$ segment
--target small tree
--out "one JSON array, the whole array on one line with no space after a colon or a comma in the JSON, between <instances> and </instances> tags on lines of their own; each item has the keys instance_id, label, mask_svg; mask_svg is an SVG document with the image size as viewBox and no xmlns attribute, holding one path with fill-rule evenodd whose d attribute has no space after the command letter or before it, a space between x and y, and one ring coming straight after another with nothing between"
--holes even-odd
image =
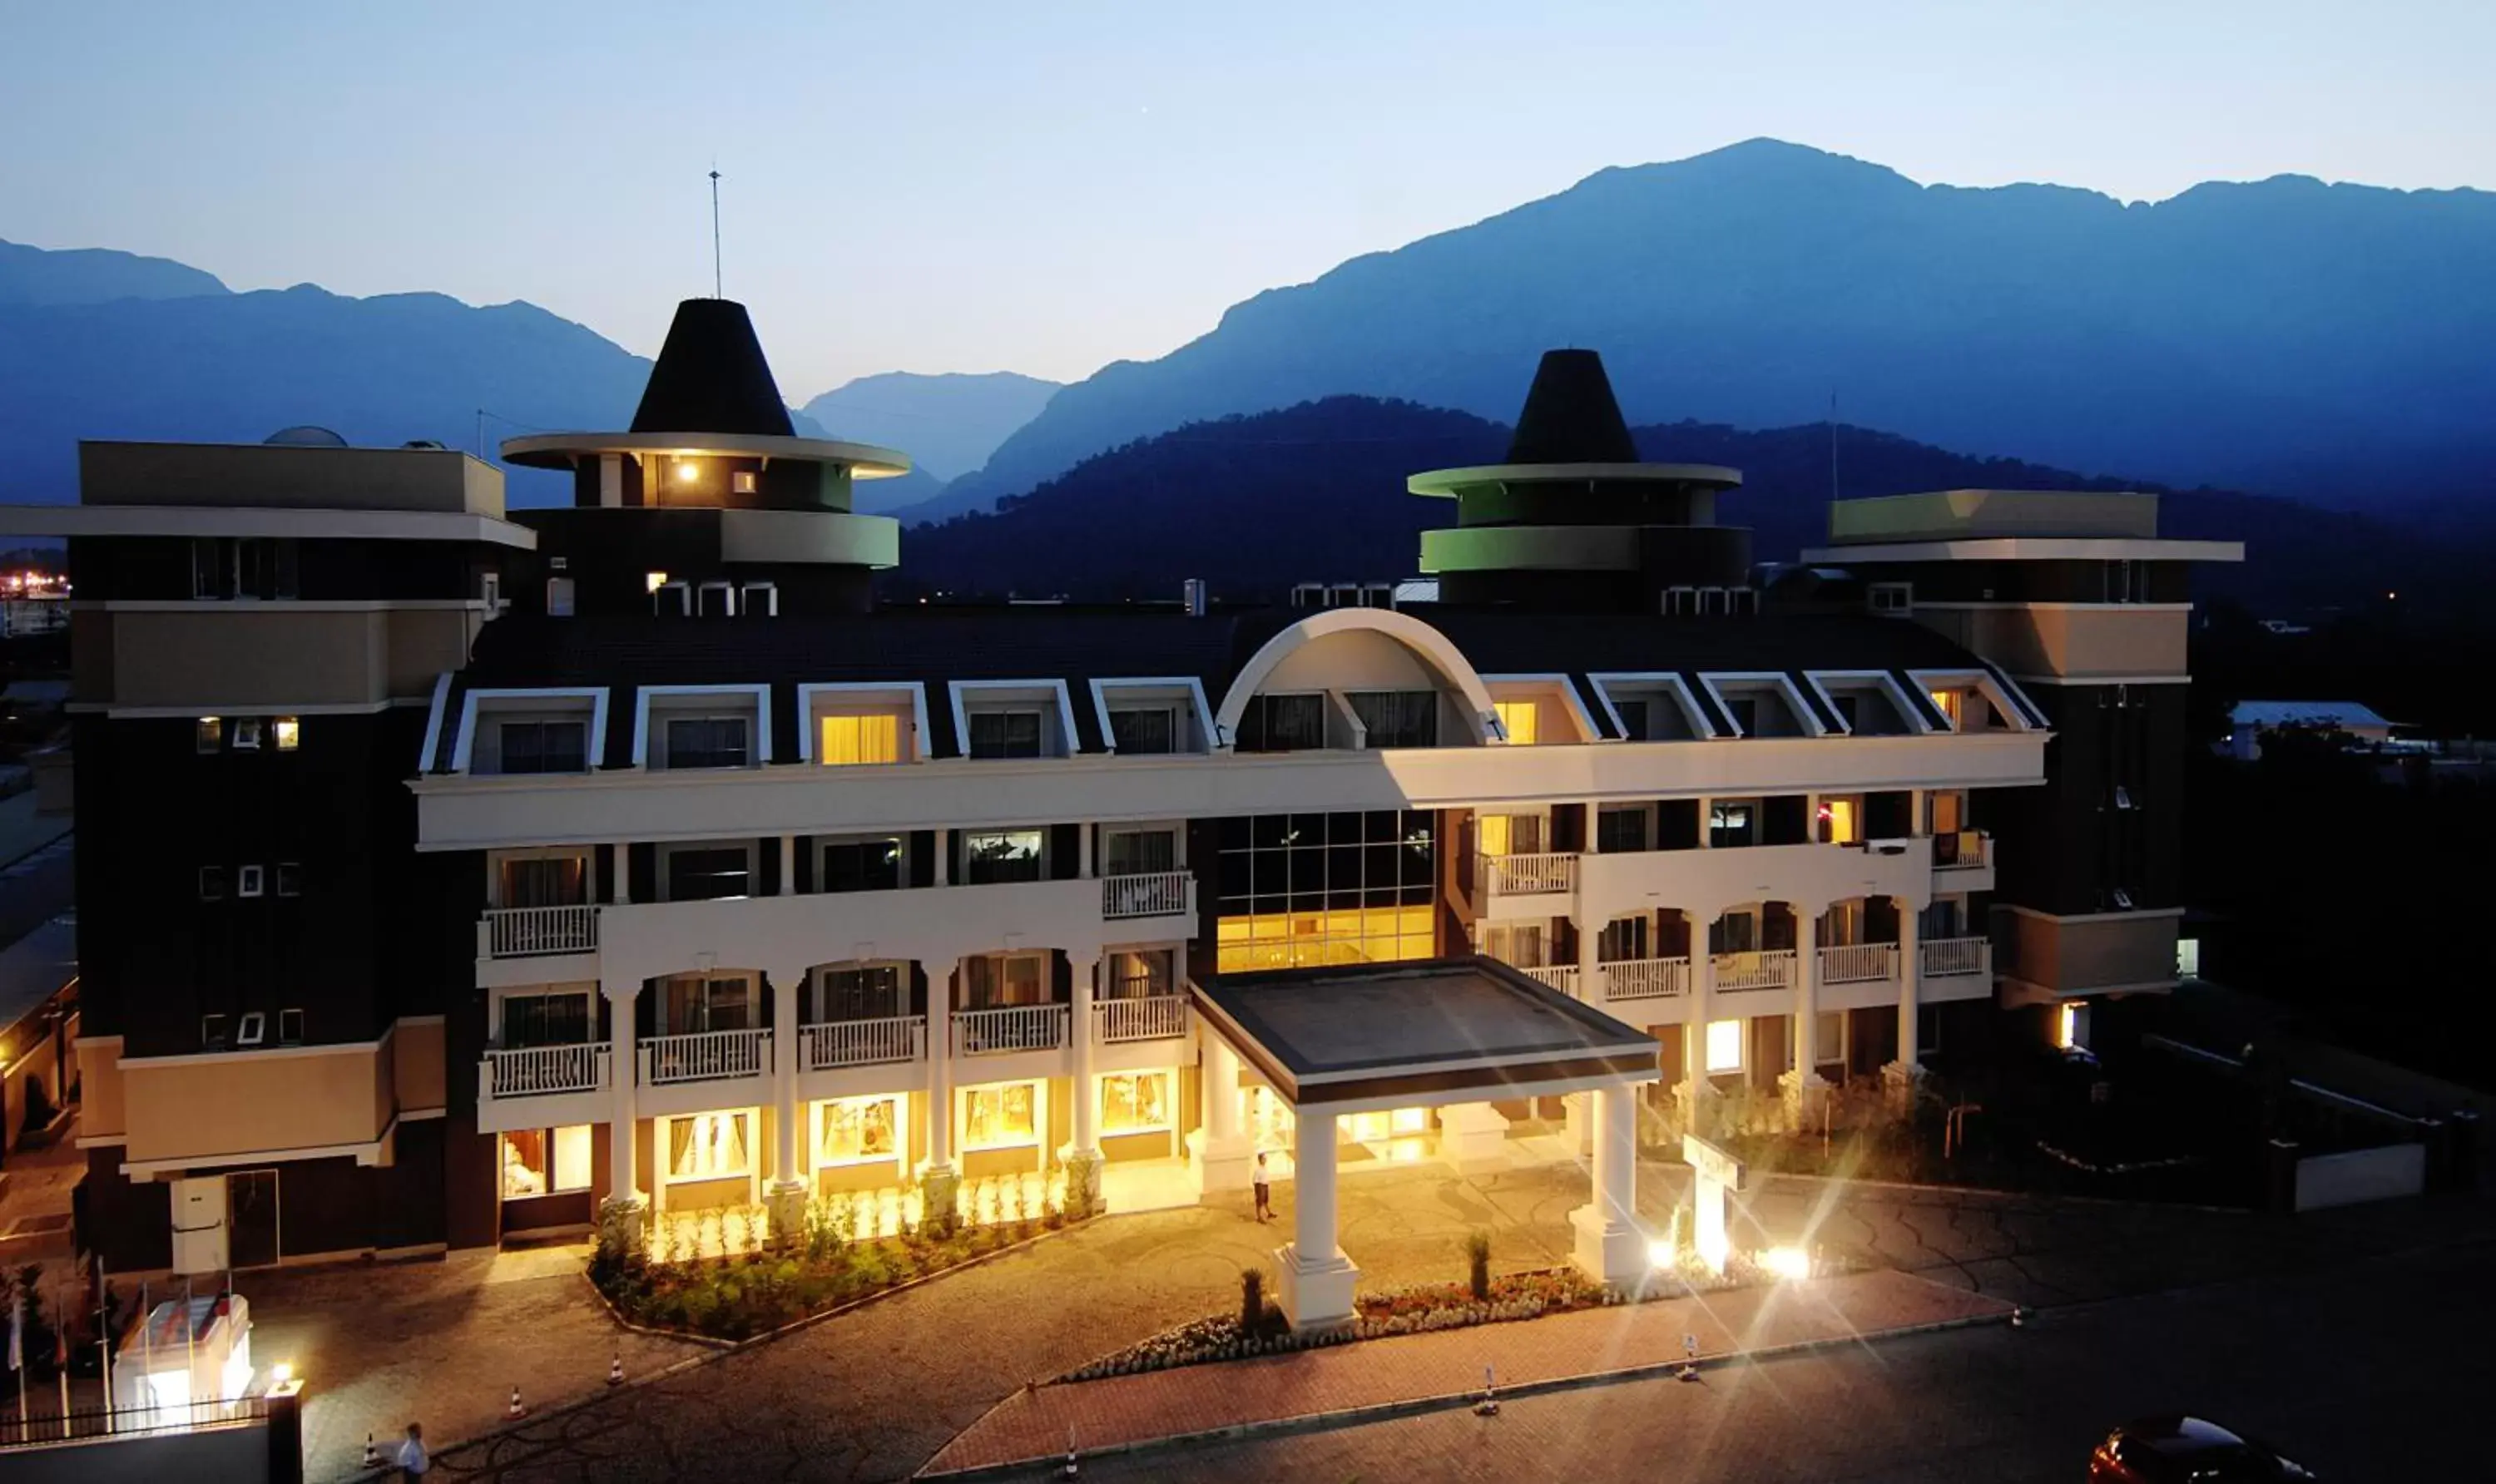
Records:
<instances>
[{"instance_id":1,"label":"small tree","mask_svg":"<svg viewBox=\"0 0 2496 1484\"><path fill-rule=\"evenodd\" d=\"M1473 1228L1462 1241L1462 1248L1468 1263L1468 1282L1473 1297L1479 1302L1488 1301L1490 1285L1489 1262L1491 1253L1491 1237L1485 1228Z\"/></svg>"},{"instance_id":2,"label":"small tree","mask_svg":"<svg viewBox=\"0 0 2496 1484\"><path fill-rule=\"evenodd\" d=\"M1241 1296L1238 1325L1243 1336L1254 1336L1262 1331L1264 1303L1264 1277L1261 1268L1251 1267L1241 1269L1240 1278Z\"/></svg>"}]
</instances>

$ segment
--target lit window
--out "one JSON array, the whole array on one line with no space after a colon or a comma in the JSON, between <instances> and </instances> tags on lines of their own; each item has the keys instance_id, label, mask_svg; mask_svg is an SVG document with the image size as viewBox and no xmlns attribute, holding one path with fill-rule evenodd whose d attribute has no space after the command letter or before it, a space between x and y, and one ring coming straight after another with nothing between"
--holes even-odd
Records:
<instances>
[{"instance_id":1,"label":"lit window","mask_svg":"<svg viewBox=\"0 0 2496 1484\"><path fill-rule=\"evenodd\" d=\"M962 1146L967 1151L1034 1146L1038 1141L1039 1092L1037 1083L1025 1082L968 1089L963 1092Z\"/></svg>"},{"instance_id":2,"label":"lit window","mask_svg":"<svg viewBox=\"0 0 2496 1484\"><path fill-rule=\"evenodd\" d=\"M1711 1021L1705 1026L1705 1070L1710 1074L1740 1071L1743 1066L1744 1022L1738 1019Z\"/></svg>"},{"instance_id":3,"label":"lit window","mask_svg":"<svg viewBox=\"0 0 2496 1484\"><path fill-rule=\"evenodd\" d=\"M966 831L961 834L964 884L983 884L1042 881L1046 835L1041 830L1004 830L1000 831Z\"/></svg>"},{"instance_id":4,"label":"lit window","mask_svg":"<svg viewBox=\"0 0 2496 1484\"><path fill-rule=\"evenodd\" d=\"M2198 938L2178 938L2176 944L2176 971L2179 977L2199 977L2200 943Z\"/></svg>"},{"instance_id":5,"label":"lit window","mask_svg":"<svg viewBox=\"0 0 2496 1484\"><path fill-rule=\"evenodd\" d=\"M262 741L263 724L260 718L237 718L234 727L234 746L236 750L259 750Z\"/></svg>"},{"instance_id":6,"label":"lit window","mask_svg":"<svg viewBox=\"0 0 2496 1484\"><path fill-rule=\"evenodd\" d=\"M899 717L883 714L826 716L820 720L818 760L824 765L850 765L898 762Z\"/></svg>"},{"instance_id":7,"label":"lit window","mask_svg":"<svg viewBox=\"0 0 2496 1484\"><path fill-rule=\"evenodd\" d=\"M645 574L645 588L648 593L655 595L670 582L669 574L664 572L650 572Z\"/></svg>"},{"instance_id":8,"label":"lit window","mask_svg":"<svg viewBox=\"0 0 2496 1484\"><path fill-rule=\"evenodd\" d=\"M299 720L293 717L278 717L272 723L272 735L275 749L282 752L292 752L299 747Z\"/></svg>"},{"instance_id":9,"label":"lit window","mask_svg":"<svg viewBox=\"0 0 2496 1484\"><path fill-rule=\"evenodd\" d=\"M593 1131L588 1125L543 1129L517 1130L502 1134L502 1194L506 1200L589 1189L592 1172Z\"/></svg>"},{"instance_id":10,"label":"lit window","mask_svg":"<svg viewBox=\"0 0 2496 1484\"><path fill-rule=\"evenodd\" d=\"M1169 1071L1153 1071L1103 1076L1101 1080L1101 1133L1112 1134L1165 1131L1172 1127Z\"/></svg>"},{"instance_id":11,"label":"lit window","mask_svg":"<svg viewBox=\"0 0 2496 1484\"><path fill-rule=\"evenodd\" d=\"M223 719L215 716L204 716L197 719L195 726L195 746L197 751L203 754L214 754L221 750L223 738Z\"/></svg>"},{"instance_id":12,"label":"lit window","mask_svg":"<svg viewBox=\"0 0 2496 1484\"><path fill-rule=\"evenodd\" d=\"M1510 745L1537 745L1539 733L1539 704L1533 700L1495 701L1495 711Z\"/></svg>"},{"instance_id":13,"label":"lit window","mask_svg":"<svg viewBox=\"0 0 2496 1484\"><path fill-rule=\"evenodd\" d=\"M702 1180L745 1177L751 1169L750 1114L741 1111L706 1113L666 1119L669 1180L675 1181Z\"/></svg>"},{"instance_id":14,"label":"lit window","mask_svg":"<svg viewBox=\"0 0 2496 1484\"><path fill-rule=\"evenodd\" d=\"M1932 691L1927 694L1933 704L1947 720L1951 729L1955 731L1963 727L1962 693L1951 691Z\"/></svg>"},{"instance_id":15,"label":"lit window","mask_svg":"<svg viewBox=\"0 0 2496 1484\"><path fill-rule=\"evenodd\" d=\"M2057 1007L2055 1046L2064 1050L2086 1050L2088 1038L2088 1014L2086 1005L2077 1003L2066 1003Z\"/></svg>"},{"instance_id":16,"label":"lit window","mask_svg":"<svg viewBox=\"0 0 2496 1484\"><path fill-rule=\"evenodd\" d=\"M1820 809L1821 839L1825 843L1844 845L1859 844L1862 840L1857 801L1851 798L1823 799Z\"/></svg>"},{"instance_id":17,"label":"lit window","mask_svg":"<svg viewBox=\"0 0 2496 1484\"><path fill-rule=\"evenodd\" d=\"M732 477L732 488L734 493L743 494L754 494L757 489L757 477L754 471L734 471Z\"/></svg>"},{"instance_id":18,"label":"lit window","mask_svg":"<svg viewBox=\"0 0 2496 1484\"><path fill-rule=\"evenodd\" d=\"M1817 1014L1814 1043L1815 1060L1818 1065L1841 1063L1846 1060L1846 1046L1847 1015L1842 1011L1824 1011Z\"/></svg>"},{"instance_id":19,"label":"lit window","mask_svg":"<svg viewBox=\"0 0 2496 1484\"><path fill-rule=\"evenodd\" d=\"M896 1158L900 1147L900 1102L893 1097L834 1098L821 1103L815 1164L821 1167L889 1161Z\"/></svg>"},{"instance_id":20,"label":"lit window","mask_svg":"<svg viewBox=\"0 0 2496 1484\"><path fill-rule=\"evenodd\" d=\"M262 1044L265 1038L266 1019L264 1012L255 1011L242 1014L239 1019L234 1043L238 1046L256 1046Z\"/></svg>"}]
</instances>

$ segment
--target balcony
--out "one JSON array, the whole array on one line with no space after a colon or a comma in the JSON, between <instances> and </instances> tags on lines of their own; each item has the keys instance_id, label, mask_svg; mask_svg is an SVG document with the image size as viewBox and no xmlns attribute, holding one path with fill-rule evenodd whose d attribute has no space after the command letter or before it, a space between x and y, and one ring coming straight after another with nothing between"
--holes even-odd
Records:
<instances>
[{"instance_id":1,"label":"balcony","mask_svg":"<svg viewBox=\"0 0 2496 1484\"><path fill-rule=\"evenodd\" d=\"M1795 981L1796 950L1783 949L1718 953L1713 955L1714 986L1716 992L1730 994L1790 989Z\"/></svg>"},{"instance_id":2,"label":"balcony","mask_svg":"<svg viewBox=\"0 0 2496 1484\"><path fill-rule=\"evenodd\" d=\"M1520 973L1550 989L1573 998L1578 998L1581 980L1579 967L1573 965L1556 965L1519 969Z\"/></svg>"},{"instance_id":3,"label":"balcony","mask_svg":"<svg viewBox=\"0 0 2496 1484\"><path fill-rule=\"evenodd\" d=\"M799 1070L811 1072L917 1062L923 1058L925 1023L923 1015L818 1023L799 1027Z\"/></svg>"},{"instance_id":4,"label":"balcony","mask_svg":"<svg viewBox=\"0 0 2496 1484\"><path fill-rule=\"evenodd\" d=\"M1820 983L1824 985L1893 981L1897 973L1898 951L1896 943L1861 943L1818 948Z\"/></svg>"},{"instance_id":5,"label":"balcony","mask_svg":"<svg viewBox=\"0 0 2496 1484\"><path fill-rule=\"evenodd\" d=\"M1063 1005L1042 1005L958 1011L952 1014L952 1052L957 1056L977 1056L1052 1050L1068 1045L1071 1007Z\"/></svg>"},{"instance_id":6,"label":"balcony","mask_svg":"<svg viewBox=\"0 0 2496 1484\"><path fill-rule=\"evenodd\" d=\"M1990 835L1982 831L1963 830L1933 835L1933 869L1937 872L1982 869L1990 865Z\"/></svg>"},{"instance_id":7,"label":"balcony","mask_svg":"<svg viewBox=\"0 0 2496 1484\"><path fill-rule=\"evenodd\" d=\"M1184 1037L1187 1027L1187 997L1175 995L1099 1000L1093 1005L1095 1040L1100 1044L1108 1045Z\"/></svg>"},{"instance_id":8,"label":"balcony","mask_svg":"<svg viewBox=\"0 0 2496 1484\"><path fill-rule=\"evenodd\" d=\"M504 1050L488 1048L484 1059L480 1092L485 1098L511 1098L600 1091L608 1086L611 1048L601 1042Z\"/></svg>"},{"instance_id":9,"label":"balcony","mask_svg":"<svg viewBox=\"0 0 2496 1484\"><path fill-rule=\"evenodd\" d=\"M1113 920L1169 916L1191 916L1192 876L1185 871L1108 876L1101 879L1103 918Z\"/></svg>"},{"instance_id":10,"label":"balcony","mask_svg":"<svg viewBox=\"0 0 2496 1484\"><path fill-rule=\"evenodd\" d=\"M1689 991L1691 961L1687 956L1608 962L1599 966L1605 998L1613 1001L1665 999L1685 996Z\"/></svg>"},{"instance_id":11,"label":"balcony","mask_svg":"<svg viewBox=\"0 0 2496 1484\"><path fill-rule=\"evenodd\" d=\"M493 960L594 952L598 945L598 908L592 904L486 910L481 924L480 956Z\"/></svg>"},{"instance_id":12,"label":"balcony","mask_svg":"<svg viewBox=\"0 0 2496 1484\"><path fill-rule=\"evenodd\" d=\"M1484 854L1477 856L1477 878L1480 894L1485 904L1504 898L1556 896L1576 891L1579 856L1575 852L1544 852L1502 855Z\"/></svg>"},{"instance_id":13,"label":"balcony","mask_svg":"<svg viewBox=\"0 0 2496 1484\"><path fill-rule=\"evenodd\" d=\"M1921 973L1927 978L1972 975L1981 975L1989 979L1991 973L1990 940L1981 936L1926 940L1921 945Z\"/></svg>"},{"instance_id":14,"label":"balcony","mask_svg":"<svg viewBox=\"0 0 2496 1484\"><path fill-rule=\"evenodd\" d=\"M604 1041L510 1049L487 1048L479 1066L478 1131L491 1133L525 1128L606 1122L611 1118L611 1050Z\"/></svg>"},{"instance_id":15,"label":"balcony","mask_svg":"<svg viewBox=\"0 0 2496 1484\"><path fill-rule=\"evenodd\" d=\"M647 1038L640 1044L640 1079L642 1085L656 1087L764 1076L770 1068L771 1030L748 1029L664 1036Z\"/></svg>"}]
</instances>

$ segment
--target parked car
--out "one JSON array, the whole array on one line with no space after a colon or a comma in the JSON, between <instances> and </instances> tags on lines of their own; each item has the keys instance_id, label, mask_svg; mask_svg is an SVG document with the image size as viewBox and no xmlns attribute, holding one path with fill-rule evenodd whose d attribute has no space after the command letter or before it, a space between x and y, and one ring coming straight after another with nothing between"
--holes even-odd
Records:
<instances>
[{"instance_id":1,"label":"parked car","mask_svg":"<svg viewBox=\"0 0 2496 1484\"><path fill-rule=\"evenodd\" d=\"M2208 1421L2189 1416L2168 1416L2136 1420L2112 1431L2092 1453L2088 1477L2092 1484L2282 1484L2286 1481L2312 1481L2316 1476L2264 1444Z\"/></svg>"}]
</instances>

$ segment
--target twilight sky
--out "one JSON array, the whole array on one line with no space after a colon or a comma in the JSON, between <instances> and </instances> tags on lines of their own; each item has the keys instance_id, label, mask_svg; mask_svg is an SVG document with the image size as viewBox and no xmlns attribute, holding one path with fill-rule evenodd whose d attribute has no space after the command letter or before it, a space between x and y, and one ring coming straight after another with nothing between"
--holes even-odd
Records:
<instances>
[{"instance_id":1,"label":"twilight sky","mask_svg":"<svg viewBox=\"0 0 2496 1484\"><path fill-rule=\"evenodd\" d=\"M348 294L434 289L479 304L525 297L649 355L676 298L710 291L707 170L722 170L726 292L749 302L792 401L875 370L1010 370L1072 380L1115 357L1155 357L1201 332L1239 298L1560 190L1603 166L1673 159L1764 134L1888 164L1915 179L1975 185L2042 179L2155 200L2201 180L2297 172L2401 187L2496 186L2496 110L2481 69L2496 49L2496 7L2480 0L1919 0L1693 4L1663 0L1269 0L1223 8L1179 0L656 5L632 0L335 5L13 2L0 25L0 237L47 247L107 246L181 259L246 290L310 281Z\"/></svg>"}]
</instances>

